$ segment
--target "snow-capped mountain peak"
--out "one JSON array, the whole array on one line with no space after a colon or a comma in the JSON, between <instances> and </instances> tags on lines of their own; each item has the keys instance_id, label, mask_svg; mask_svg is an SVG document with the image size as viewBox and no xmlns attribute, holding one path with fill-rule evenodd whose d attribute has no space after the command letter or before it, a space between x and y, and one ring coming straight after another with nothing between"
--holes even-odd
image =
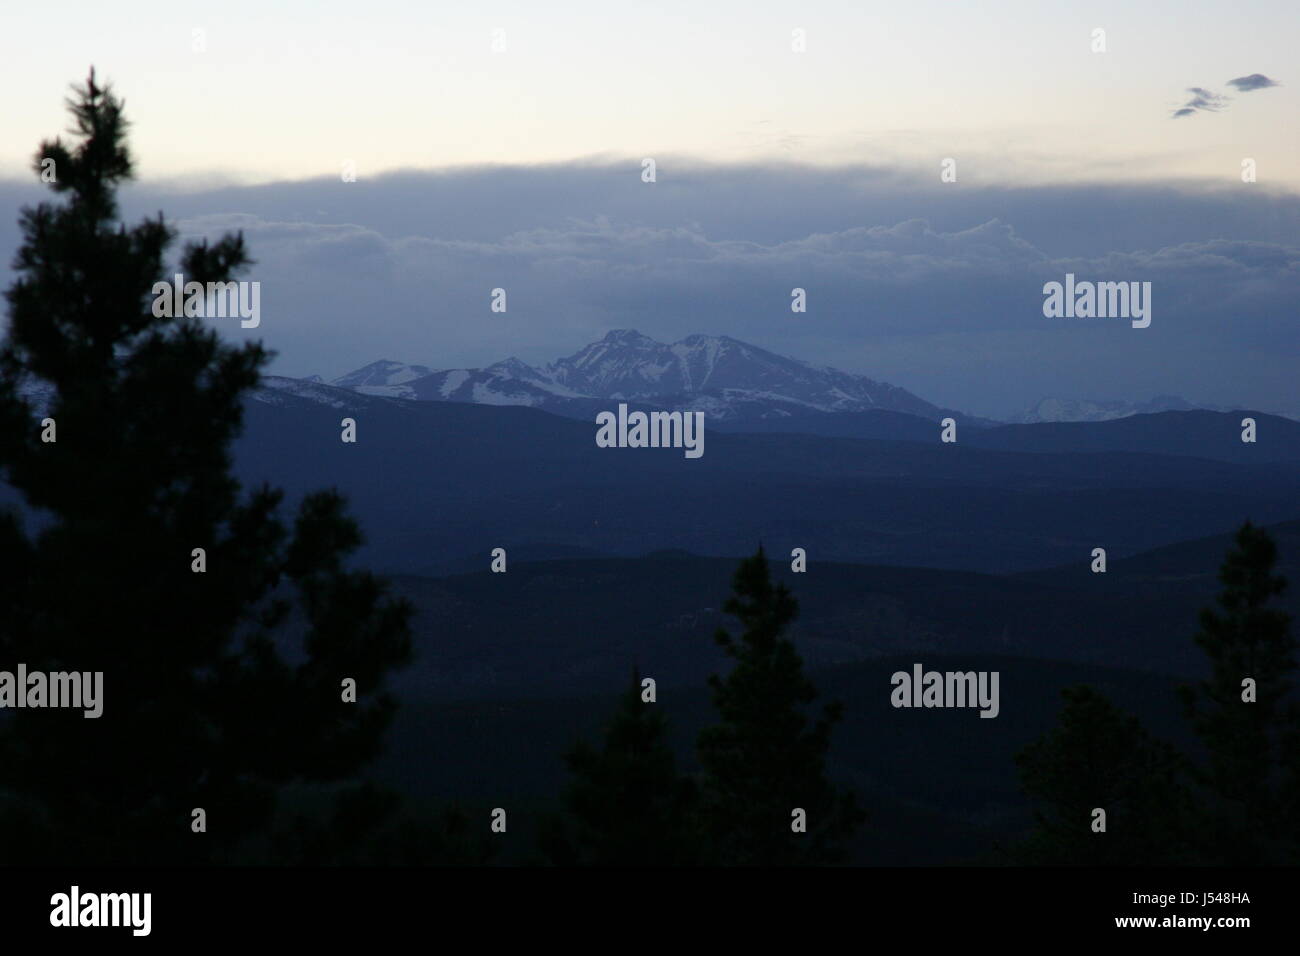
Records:
<instances>
[{"instance_id":1,"label":"snow-capped mountain peak","mask_svg":"<svg viewBox=\"0 0 1300 956\"><path fill-rule=\"evenodd\" d=\"M500 377L511 377L523 380L543 382L550 381L545 375L526 363L513 356L487 367L484 371Z\"/></svg>"},{"instance_id":2,"label":"snow-capped mountain peak","mask_svg":"<svg viewBox=\"0 0 1300 956\"><path fill-rule=\"evenodd\" d=\"M375 363L334 382L373 394L400 386L402 396L427 400L529 405L563 413L575 412L574 400L582 400L583 415L592 400L637 402L658 407L705 411L715 419L787 418L805 414L883 410L903 412L935 420L943 416L940 409L902 389L852 373L809 365L727 336L692 334L668 345L632 329L616 329L572 354L539 368L512 357L482 369L441 370L416 379L394 379L405 369L420 368L388 362Z\"/></svg>"},{"instance_id":3,"label":"snow-capped mountain peak","mask_svg":"<svg viewBox=\"0 0 1300 956\"><path fill-rule=\"evenodd\" d=\"M635 329L615 329L606 333L601 342L626 347L657 347L661 344L652 338L644 335Z\"/></svg>"}]
</instances>

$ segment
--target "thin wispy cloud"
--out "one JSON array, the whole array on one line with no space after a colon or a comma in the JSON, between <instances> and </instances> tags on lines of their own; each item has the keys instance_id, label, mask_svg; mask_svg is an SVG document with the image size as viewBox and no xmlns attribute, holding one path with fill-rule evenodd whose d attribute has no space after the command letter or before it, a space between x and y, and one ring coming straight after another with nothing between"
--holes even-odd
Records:
<instances>
[{"instance_id":1,"label":"thin wispy cloud","mask_svg":"<svg viewBox=\"0 0 1300 956\"><path fill-rule=\"evenodd\" d=\"M1173 114L1173 119L1191 115L1199 111L1216 112L1224 109L1231 99L1201 87L1191 87L1186 91L1194 95L1184 105Z\"/></svg>"},{"instance_id":2,"label":"thin wispy cloud","mask_svg":"<svg viewBox=\"0 0 1300 956\"><path fill-rule=\"evenodd\" d=\"M1232 98L1201 87L1191 87L1186 90L1193 95L1183 106L1173 112L1171 118L1175 119L1193 115L1199 112L1220 112L1232 102ZM1278 86L1277 82L1264 74L1257 73L1228 80L1227 85L1242 93Z\"/></svg>"}]
</instances>

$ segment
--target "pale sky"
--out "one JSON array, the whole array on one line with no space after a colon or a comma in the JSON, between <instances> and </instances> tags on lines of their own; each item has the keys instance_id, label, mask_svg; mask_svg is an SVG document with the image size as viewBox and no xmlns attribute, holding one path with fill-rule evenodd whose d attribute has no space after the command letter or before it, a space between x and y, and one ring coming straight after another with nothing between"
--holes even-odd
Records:
<instances>
[{"instance_id":1,"label":"pale sky","mask_svg":"<svg viewBox=\"0 0 1300 956\"><path fill-rule=\"evenodd\" d=\"M1259 183L1300 192L1300 80L1293 76L1300 30L1300 4L1287 0L1053 3L1039 0L969 3L912 0L902 3L659 0L651 5L598 2L441 4L420 0L228 0L221 2L67 0L56 4L5 3L0 25L0 176L21 178L38 141L64 128L62 97L93 63L126 100L141 178L210 177L262 181L338 175L344 160L354 160L359 178L395 169L680 155L721 162L785 159L805 163L881 163L937 178L941 159L956 159L959 181L1012 183L1195 179L1239 181L1242 158L1256 159ZM1191 86L1233 96L1226 109L1172 120ZM1259 72L1280 82L1278 87L1236 94L1226 81ZM1095 28L1105 29L1106 53L1091 52ZM795 29L806 30L806 53L791 51ZM505 52L492 52L495 30L504 31Z\"/></svg>"}]
</instances>

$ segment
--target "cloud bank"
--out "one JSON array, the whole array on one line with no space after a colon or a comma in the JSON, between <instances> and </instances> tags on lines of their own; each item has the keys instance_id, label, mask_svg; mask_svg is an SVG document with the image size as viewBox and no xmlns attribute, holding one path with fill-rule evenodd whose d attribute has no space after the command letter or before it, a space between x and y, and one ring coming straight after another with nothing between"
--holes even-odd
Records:
<instances>
[{"instance_id":1,"label":"cloud bank","mask_svg":"<svg viewBox=\"0 0 1300 956\"><path fill-rule=\"evenodd\" d=\"M1213 404L1293 411L1295 357L1300 351L1293 304L1300 299L1300 199L1239 189L1197 193L1151 187L991 189L909 185L882 169L809 170L792 167L675 167L668 162L653 185L641 182L638 167L593 164L396 175L369 182L318 181L165 196L134 188L125 201L128 219L165 208L189 239L242 228L257 264L243 277L262 282L262 323L257 330L223 329L232 338L254 334L279 352L276 373L333 377L381 357L442 368L486 365L511 355L536 363L570 353L612 328L633 327L666 342L697 332L725 334L786 354L902 385L934 403L987 415L1009 414L1045 396L1141 400L1162 392ZM1137 331L1126 322L1046 319L1041 286L1068 274L1097 281L1151 281L1153 325ZM11 260L17 204L39 194L0 189L0 255ZM808 312L789 311L793 288L806 289ZM508 291L508 312L489 310L495 287Z\"/></svg>"}]
</instances>

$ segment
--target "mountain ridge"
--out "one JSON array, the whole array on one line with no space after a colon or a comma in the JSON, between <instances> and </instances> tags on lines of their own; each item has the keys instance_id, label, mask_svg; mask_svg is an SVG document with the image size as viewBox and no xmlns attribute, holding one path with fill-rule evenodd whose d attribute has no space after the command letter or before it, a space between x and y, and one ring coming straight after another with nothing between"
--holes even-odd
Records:
<instances>
[{"instance_id":1,"label":"mountain ridge","mask_svg":"<svg viewBox=\"0 0 1300 956\"><path fill-rule=\"evenodd\" d=\"M883 411L900 412L936 422L949 415L974 423L980 420L935 405L902 388L858 374L792 359L725 335L690 334L672 343L662 343L633 329L615 329L571 354L537 368L513 356L483 368L444 369L413 376L422 367L381 360L332 381L339 387L416 400L526 405L572 417L586 417L590 400L639 402L652 407L705 412L714 422L771 421L809 415Z\"/></svg>"},{"instance_id":2,"label":"mountain ridge","mask_svg":"<svg viewBox=\"0 0 1300 956\"><path fill-rule=\"evenodd\" d=\"M1178 395L1159 394L1146 401L1045 397L1004 421L969 414L936 405L903 388L862 374L784 356L728 335L691 334L667 344L631 328L617 328L572 354L537 367L513 356L483 367L439 369L381 359L332 380L330 384L367 394L416 400L530 406L572 418L589 419L594 401L638 403L645 408L704 412L716 428L758 427L762 430L797 431L853 437L881 437L879 422L865 426L850 417L866 413L889 412L937 422L946 417L977 428L1022 424L1100 422L1170 411L1230 411L1234 408L1190 401Z\"/></svg>"}]
</instances>

